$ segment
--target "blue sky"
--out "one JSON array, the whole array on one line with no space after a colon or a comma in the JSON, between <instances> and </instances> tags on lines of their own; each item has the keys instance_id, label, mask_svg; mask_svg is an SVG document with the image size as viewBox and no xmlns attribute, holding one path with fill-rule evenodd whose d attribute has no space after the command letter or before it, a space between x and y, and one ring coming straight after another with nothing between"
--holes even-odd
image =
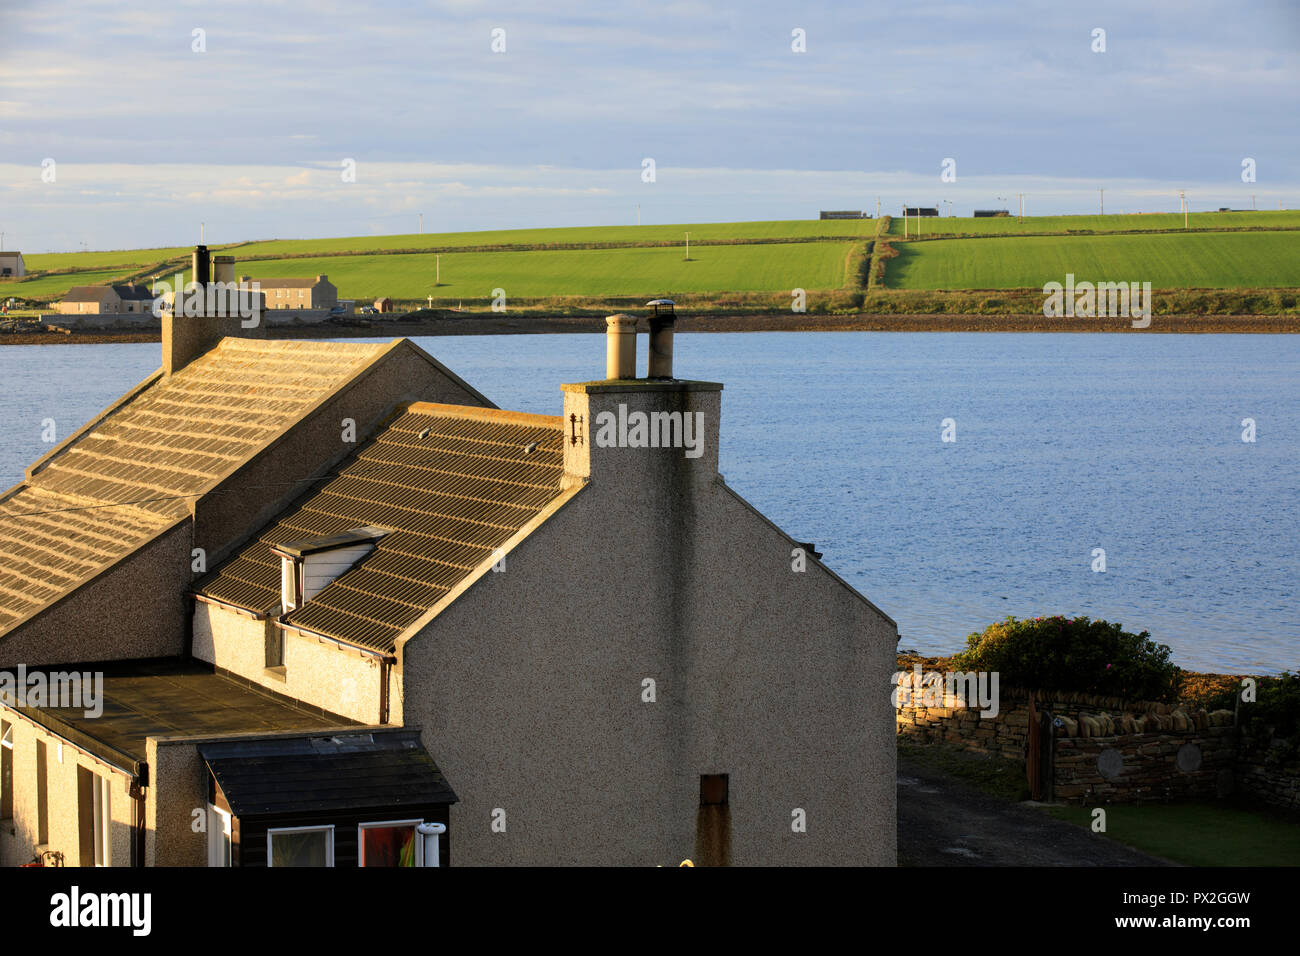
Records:
<instances>
[{"instance_id":1,"label":"blue sky","mask_svg":"<svg viewBox=\"0 0 1300 956\"><path fill-rule=\"evenodd\" d=\"M1294 2L754 3L445 3L242 0L0 1L0 223L5 248L42 251L190 244L204 221L207 241L415 232L422 212L425 232L558 225L632 224L647 223L813 218L819 208L884 208L951 201L958 215L1024 191L1028 213L1095 212L1104 186L1107 212L1177 210L1180 188L1199 209L1300 206L1300 5ZM956 182L940 181L943 159L956 160ZM1241 163L1255 159L1257 182L1242 183ZM792 52L794 29L806 34L806 53ZM505 52L492 52L493 30L505 30ZM645 158L655 160L655 182L641 181ZM1095 28L1105 29L1106 52L1093 52ZM356 182L343 182L342 163L356 161ZM53 183L41 179L45 159L55 160ZM204 30L205 52L193 51L195 30Z\"/></svg>"}]
</instances>

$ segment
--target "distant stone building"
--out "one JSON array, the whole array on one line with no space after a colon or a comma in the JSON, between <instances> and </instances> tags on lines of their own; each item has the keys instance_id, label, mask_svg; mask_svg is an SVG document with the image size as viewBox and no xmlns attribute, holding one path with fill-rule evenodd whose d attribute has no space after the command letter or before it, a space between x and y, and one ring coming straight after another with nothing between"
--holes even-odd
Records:
<instances>
[{"instance_id":1,"label":"distant stone building","mask_svg":"<svg viewBox=\"0 0 1300 956\"><path fill-rule=\"evenodd\" d=\"M373 305L376 310L382 313L390 313L394 311L394 307L393 300L388 297L382 297L375 300Z\"/></svg>"},{"instance_id":2,"label":"distant stone building","mask_svg":"<svg viewBox=\"0 0 1300 956\"><path fill-rule=\"evenodd\" d=\"M1008 217L1010 212L1006 209L1000 209L984 210L976 209L974 212L974 218L999 217Z\"/></svg>"},{"instance_id":3,"label":"distant stone building","mask_svg":"<svg viewBox=\"0 0 1300 956\"><path fill-rule=\"evenodd\" d=\"M272 278L256 280L265 296L267 309L332 309L338 302L338 290L328 279L327 275L317 275L314 279L304 278ZM241 285L255 280L245 275L241 280Z\"/></svg>"},{"instance_id":4,"label":"distant stone building","mask_svg":"<svg viewBox=\"0 0 1300 956\"><path fill-rule=\"evenodd\" d=\"M71 288L57 306L57 311L62 314L106 314L141 313L153 311L154 295L143 285L120 284L109 286L78 286Z\"/></svg>"},{"instance_id":5,"label":"distant stone building","mask_svg":"<svg viewBox=\"0 0 1300 956\"><path fill-rule=\"evenodd\" d=\"M0 252L0 277L22 277L26 275L25 263L20 252Z\"/></svg>"},{"instance_id":6,"label":"distant stone building","mask_svg":"<svg viewBox=\"0 0 1300 956\"><path fill-rule=\"evenodd\" d=\"M937 207L908 207L904 206L905 216L912 217L937 217L939 214Z\"/></svg>"}]
</instances>

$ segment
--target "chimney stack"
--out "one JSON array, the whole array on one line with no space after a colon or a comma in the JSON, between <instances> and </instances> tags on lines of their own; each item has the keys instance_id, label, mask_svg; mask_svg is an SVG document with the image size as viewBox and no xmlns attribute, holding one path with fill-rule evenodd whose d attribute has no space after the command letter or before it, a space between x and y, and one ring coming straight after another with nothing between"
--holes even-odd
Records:
<instances>
[{"instance_id":1,"label":"chimney stack","mask_svg":"<svg viewBox=\"0 0 1300 956\"><path fill-rule=\"evenodd\" d=\"M191 282L188 287L175 290L170 308L164 308L161 315L162 365L164 374L170 376L213 347L225 336L259 337L265 334L260 327L261 307L260 296L251 291L237 292L234 287L235 257L227 255L210 256L206 245L198 245L192 255ZM257 324L244 327L241 310L256 311ZM223 292L212 285L213 281L230 284ZM200 295L192 296L187 290L196 288Z\"/></svg>"},{"instance_id":2,"label":"chimney stack","mask_svg":"<svg viewBox=\"0 0 1300 956\"><path fill-rule=\"evenodd\" d=\"M628 380L636 378L636 317L624 314L617 314L607 317L607 376L608 380Z\"/></svg>"}]
</instances>

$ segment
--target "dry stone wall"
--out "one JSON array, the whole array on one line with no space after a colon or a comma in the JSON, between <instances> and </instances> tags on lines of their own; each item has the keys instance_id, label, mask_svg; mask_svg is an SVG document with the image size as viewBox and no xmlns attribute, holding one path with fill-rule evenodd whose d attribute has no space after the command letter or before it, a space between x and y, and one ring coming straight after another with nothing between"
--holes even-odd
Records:
<instances>
[{"instance_id":1,"label":"dry stone wall","mask_svg":"<svg viewBox=\"0 0 1300 956\"><path fill-rule=\"evenodd\" d=\"M1180 798L1224 796L1236 790L1275 806L1300 809L1300 767L1293 756L1277 753L1278 749L1241 740L1232 710L1207 711L1184 706L1095 696L1058 694L1036 701L1037 713L1051 715L1051 743L1045 773L1050 799L1081 803L1130 803ZM922 743L945 743L965 750L1025 761L1029 739L1029 693L1021 689L1003 689L997 716L985 716L947 694L937 701L944 706L901 706L895 711L898 737Z\"/></svg>"}]
</instances>

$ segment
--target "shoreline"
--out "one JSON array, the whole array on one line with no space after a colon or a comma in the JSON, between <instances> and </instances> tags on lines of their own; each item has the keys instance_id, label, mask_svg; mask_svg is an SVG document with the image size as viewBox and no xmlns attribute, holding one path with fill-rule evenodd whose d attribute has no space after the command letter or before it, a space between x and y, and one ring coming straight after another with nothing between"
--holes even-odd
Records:
<instances>
[{"instance_id":1,"label":"shoreline","mask_svg":"<svg viewBox=\"0 0 1300 956\"><path fill-rule=\"evenodd\" d=\"M1300 334L1300 315L1183 315L1153 316L1149 329L1134 329L1127 318L1047 318L1039 314L989 315L959 314L875 314L819 315L786 313L683 315L676 320L677 333L723 333L777 331L967 332L1018 333L1029 332L1179 334ZM604 316L512 315L416 315L407 317L305 326L285 326L269 329L273 338L300 339L324 339L465 335L601 333L605 330ZM158 343L161 331L91 331L0 333L0 345Z\"/></svg>"}]
</instances>

